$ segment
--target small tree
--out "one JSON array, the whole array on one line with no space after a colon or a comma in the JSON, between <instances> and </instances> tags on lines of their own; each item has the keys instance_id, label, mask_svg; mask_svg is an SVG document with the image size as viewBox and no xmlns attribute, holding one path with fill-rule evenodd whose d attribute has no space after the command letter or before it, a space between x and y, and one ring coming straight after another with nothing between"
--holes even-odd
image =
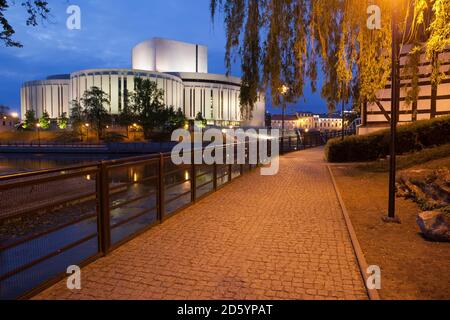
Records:
<instances>
[{"instance_id":1,"label":"small tree","mask_svg":"<svg viewBox=\"0 0 450 320\"><path fill-rule=\"evenodd\" d=\"M168 112L163 103L164 91L158 88L156 83L148 79L136 78L135 81L136 88L131 98L133 105L133 112L136 114L140 124L143 128L145 137L150 139L155 129L162 129L167 122L168 118Z\"/></svg>"},{"instance_id":2,"label":"small tree","mask_svg":"<svg viewBox=\"0 0 450 320\"><path fill-rule=\"evenodd\" d=\"M166 128L171 132L186 125L187 121L186 117L181 109L177 109L176 112L173 106L166 110L168 110L168 120Z\"/></svg>"},{"instance_id":3,"label":"small tree","mask_svg":"<svg viewBox=\"0 0 450 320\"><path fill-rule=\"evenodd\" d=\"M199 112L196 117L195 120L196 122L200 122L201 123L201 127L204 128L206 127L207 123L207 121L203 116L201 112Z\"/></svg>"},{"instance_id":4,"label":"small tree","mask_svg":"<svg viewBox=\"0 0 450 320\"><path fill-rule=\"evenodd\" d=\"M25 115L25 120L23 126L24 129L31 130L34 128L37 122L36 116L34 111L32 110L28 110Z\"/></svg>"},{"instance_id":5,"label":"small tree","mask_svg":"<svg viewBox=\"0 0 450 320\"><path fill-rule=\"evenodd\" d=\"M68 116L67 118L67 113L64 112L58 119L57 124L59 128L59 129L63 130L67 129L67 128L69 121Z\"/></svg>"},{"instance_id":6,"label":"small tree","mask_svg":"<svg viewBox=\"0 0 450 320\"><path fill-rule=\"evenodd\" d=\"M73 131L81 136L81 140L83 140L82 135L82 127L86 120L85 114L83 108L80 103L76 100L72 100L70 104L71 105L70 114L70 121L72 128Z\"/></svg>"},{"instance_id":7,"label":"small tree","mask_svg":"<svg viewBox=\"0 0 450 320\"><path fill-rule=\"evenodd\" d=\"M51 120L49 115L47 111L45 111L42 116L39 120L40 127L45 130L48 130L50 128Z\"/></svg>"},{"instance_id":8,"label":"small tree","mask_svg":"<svg viewBox=\"0 0 450 320\"><path fill-rule=\"evenodd\" d=\"M128 91L126 91L125 96L125 103L117 119L120 126L126 127L127 136L129 139L129 127L133 125L137 120L137 118L130 101L130 95Z\"/></svg>"},{"instance_id":9,"label":"small tree","mask_svg":"<svg viewBox=\"0 0 450 320\"><path fill-rule=\"evenodd\" d=\"M104 106L110 104L109 96L103 91L99 88L95 86L85 92L81 100L87 120L93 127L97 132L98 138L99 140L103 136L103 132L107 125L110 119L110 116Z\"/></svg>"}]
</instances>

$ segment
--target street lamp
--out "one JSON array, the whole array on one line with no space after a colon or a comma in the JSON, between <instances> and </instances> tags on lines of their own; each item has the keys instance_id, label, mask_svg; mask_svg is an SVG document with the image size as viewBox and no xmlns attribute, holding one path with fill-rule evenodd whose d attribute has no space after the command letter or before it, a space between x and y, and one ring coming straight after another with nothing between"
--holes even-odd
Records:
<instances>
[{"instance_id":1,"label":"street lamp","mask_svg":"<svg viewBox=\"0 0 450 320\"><path fill-rule=\"evenodd\" d=\"M397 163L396 159L397 153L397 145L398 141L397 136L397 127L400 102L400 50L399 35L397 15L398 15L398 8L393 0L392 17L392 56L391 89L391 125L390 148L390 163L389 186L389 203L388 216L383 219L386 222L392 222L399 223L400 221L396 216L396 167Z\"/></svg>"},{"instance_id":2,"label":"street lamp","mask_svg":"<svg viewBox=\"0 0 450 320\"><path fill-rule=\"evenodd\" d=\"M286 104L286 96L289 91L290 90L288 86L284 85L280 88L280 92L283 97L282 116L282 129L281 148L281 152L283 155L284 151L284 147L285 131L285 122Z\"/></svg>"},{"instance_id":3,"label":"street lamp","mask_svg":"<svg viewBox=\"0 0 450 320\"><path fill-rule=\"evenodd\" d=\"M37 130L38 140L38 144L40 148L41 145L40 134L40 130L41 126L38 122L38 124L36 124Z\"/></svg>"},{"instance_id":4,"label":"street lamp","mask_svg":"<svg viewBox=\"0 0 450 320\"><path fill-rule=\"evenodd\" d=\"M86 142L89 142L89 130L90 124L89 123L85 123L86 131L87 131L87 135Z\"/></svg>"},{"instance_id":5,"label":"street lamp","mask_svg":"<svg viewBox=\"0 0 450 320\"><path fill-rule=\"evenodd\" d=\"M136 141L136 133L138 129L138 125L135 123L133 124L134 132L134 141Z\"/></svg>"}]
</instances>

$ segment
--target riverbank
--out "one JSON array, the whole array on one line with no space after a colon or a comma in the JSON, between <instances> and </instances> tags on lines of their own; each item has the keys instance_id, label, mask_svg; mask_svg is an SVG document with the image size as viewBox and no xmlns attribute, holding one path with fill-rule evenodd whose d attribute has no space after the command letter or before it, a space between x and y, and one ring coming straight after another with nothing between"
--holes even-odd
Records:
<instances>
[{"instance_id":1,"label":"riverbank","mask_svg":"<svg viewBox=\"0 0 450 320\"><path fill-rule=\"evenodd\" d=\"M145 143L138 142L134 143L118 143L96 144L65 144L47 143L43 144L29 143L13 143L0 145L0 153L4 153L45 154L121 154L144 154L166 152L170 152L177 143L171 142L157 142Z\"/></svg>"}]
</instances>

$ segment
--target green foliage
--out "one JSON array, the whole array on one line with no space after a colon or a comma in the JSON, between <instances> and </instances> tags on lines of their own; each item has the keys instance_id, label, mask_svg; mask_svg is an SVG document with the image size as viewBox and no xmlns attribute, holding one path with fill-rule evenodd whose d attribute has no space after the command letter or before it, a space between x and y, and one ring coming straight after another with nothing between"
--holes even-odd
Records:
<instances>
[{"instance_id":1,"label":"green foliage","mask_svg":"<svg viewBox=\"0 0 450 320\"><path fill-rule=\"evenodd\" d=\"M45 111L42 116L39 120L40 128L44 129L42 130L47 130L49 129L51 124L51 120L49 115L47 111Z\"/></svg>"},{"instance_id":2,"label":"green foliage","mask_svg":"<svg viewBox=\"0 0 450 320\"><path fill-rule=\"evenodd\" d=\"M59 129L63 130L67 129L67 127L69 122L69 118L67 117L67 113L64 112L61 116L57 121L57 126L58 124Z\"/></svg>"},{"instance_id":3,"label":"green foliage","mask_svg":"<svg viewBox=\"0 0 450 320\"><path fill-rule=\"evenodd\" d=\"M352 101L356 105L366 101L375 102L377 92L388 84L391 72L392 40L392 18L394 14L398 17L398 27L402 34L403 43L423 43L430 59L443 52L450 44L450 0L397 0L393 1L379 0L368 1L354 0L263 0L211 0L210 5L213 19L219 9L223 11L227 37L225 58L228 71L231 71L231 62L237 54L242 62L242 76L241 101L244 115L252 111L260 88L270 88L273 105L280 105L282 96L279 89L283 85L287 85L290 89L287 101L294 101L301 97L308 77L311 81L312 86L315 90L318 73L318 65L320 61L324 77L321 95L326 99L329 108L332 112L339 102ZM369 5L377 5L381 10L381 30L371 30L367 27L368 17L367 10ZM431 78L434 83L439 83L443 76L439 71L439 61L434 59ZM412 91L408 93L412 100L418 92ZM411 87L417 87L417 80L412 78Z\"/></svg>"},{"instance_id":4,"label":"green foliage","mask_svg":"<svg viewBox=\"0 0 450 320\"><path fill-rule=\"evenodd\" d=\"M166 126L170 133L171 132L177 129L184 127L188 121L186 117L181 109L176 110L172 107L171 106L168 110L168 118Z\"/></svg>"},{"instance_id":5,"label":"green foliage","mask_svg":"<svg viewBox=\"0 0 450 320\"><path fill-rule=\"evenodd\" d=\"M127 137L128 135L128 131L129 127L133 125L138 120L136 115L131 104L130 98L130 94L127 90L125 96L126 97L124 106L120 112L120 113L117 119L119 125L120 125L127 128Z\"/></svg>"},{"instance_id":6,"label":"green foliage","mask_svg":"<svg viewBox=\"0 0 450 320\"><path fill-rule=\"evenodd\" d=\"M23 126L24 129L29 130L33 130L35 127L37 123L37 121L35 113L33 110L30 110L26 112L25 116L25 120Z\"/></svg>"},{"instance_id":7,"label":"green foliage","mask_svg":"<svg viewBox=\"0 0 450 320\"><path fill-rule=\"evenodd\" d=\"M103 140L108 143L118 142L122 142L126 140L127 138L127 137L119 133L115 132L108 132L104 134Z\"/></svg>"},{"instance_id":8,"label":"green foliage","mask_svg":"<svg viewBox=\"0 0 450 320\"><path fill-rule=\"evenodd\" d=\"M83 111L85 114L87 121L96 130L99 140L102 136L104 130L108 124L110 120L110 116L108 112L104 106L110 104L109 98L107 94L99 88L94 86L89 90L85 91L81 100L84 109Z\"/></svg>"},{"instance_id":9,"label":"green foliage","mask_svg":"<svg viewBox=\"0 0 450 320\"><path fill-rule=\"evenodd\" d=\"M12 38L15 33L14 29L9 22L4 13L10 8L10 5L15 5L17 1L4 0L0 0L0 41L4 43L8 47L22 47L21 43L12 39ZM25 8L27 15L26 25L29 26L33 26L33 27L38 25L38 19L46 20L48 18L50 10L49 10L47 1L33 0L24 0L20 2L21 6Z\"/></svg>"},{"instance_id":10,"label":"green foliage","mask_svg":"<svg viewBox=\"0 0 450 320\"><path fill-rule=\"evenodd\" d=\"M203 116L201 112L199 112L196 117L195 120L195 121L200 123L202 128L205 128L207 124L207 121Z\"/></svg>"},{"instance_id":11,"label":"green foliage","mask_svg":"<svg viewBox=\"0 0 450 320\"><path fill-rule=\"evenodd\" d=\"M135 91L131 97L133 111L136 115L138 120L144 131L145 138L150 138L153 132L157 129L162 130L168 119L168 113L164 105L163 100L164 94L163 90L157 88L157 84L149 79L135 78Z\"/></svg>"},{"instance_id":12,"label":"green foliage","mask_svg":"<svg viewBox=\"0 0 450 320\"><path fill-rule=\"evenodd\" d=\"M84 114L83 108L79 102L75 100L74 100L69 104L71 105L70 116L70 122L73 130L79 133L81 133L81 129L83 125L86 121L85 112Z\"/></svg>"},{"instance_id":13,"label":"green foliage","mask_svg":"<svg viewBox=\"0 0 450 320\"><path fill-rule=\"evenodd\" d=\"M388 129L383 131L363 136L354 136L346 137L343 141L340 139L334 139L329 141L325 149L326 157L329 162L347 162L370 161L385 157L389 154L390 134ZM423 121L419 121L409 125L402 126L398 128L398 154L403 154L422 150L430 147L439 146L450 143L450 117L444 117Z\"/></svg>"}]
</instances>

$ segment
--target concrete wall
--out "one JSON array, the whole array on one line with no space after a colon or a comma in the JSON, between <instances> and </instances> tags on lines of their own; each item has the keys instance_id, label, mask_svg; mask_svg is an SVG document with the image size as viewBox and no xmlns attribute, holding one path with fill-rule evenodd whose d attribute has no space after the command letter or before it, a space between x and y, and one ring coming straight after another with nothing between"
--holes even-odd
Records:
<instances>
[{"instance_id":1,"label":"concrete wall","mask_svg":"<svg viewBox=\"0 0 450 320\"><path fill-rule=\"evenodd\" d=\"M132 68L140 70L163 72L189 72L208 73L208 51L207 47L199 45L165 39L155 38L143 42L134 47L132 51Z\"/></svg>"},{"instance_id":2,"label":"concrete wall","mask_svg":"<svg viewBox=\"0 0 450 320\"><path fill-rule=\"evenodd\" d=\"M85 91L90 89L91 87L96 86L100 88L110 96L110 105L105 107L112 114L118 114L125 104L125 88L130 95L134 91L134 85L135 77L139 77L143 79L148 79L157 83L159 89L164 90L164 104L167 106L172 106L177 109L183 107L183 91L184 87L180 78L172 75L160 73L135 70L121 69L99 69L95 70L84 70L72 74L70 84L70 101L75 100L80 101Z\"/></svg>"},{"instance_id":3,"label":"concrete wall","mask_svg":"<svg viewBox=\"0 0 450 320\"><path fill-rule=\"evenodd\" d=\"M23 119L27 111L31 110L35 110L36 117L40 118L46 110L48 112L51 118L59 118L64 112L69 114L69 88L70 80L60 79L58 80L31 81L24 84L21 89L21 114Z\"/></svg>"}]
</instances>

